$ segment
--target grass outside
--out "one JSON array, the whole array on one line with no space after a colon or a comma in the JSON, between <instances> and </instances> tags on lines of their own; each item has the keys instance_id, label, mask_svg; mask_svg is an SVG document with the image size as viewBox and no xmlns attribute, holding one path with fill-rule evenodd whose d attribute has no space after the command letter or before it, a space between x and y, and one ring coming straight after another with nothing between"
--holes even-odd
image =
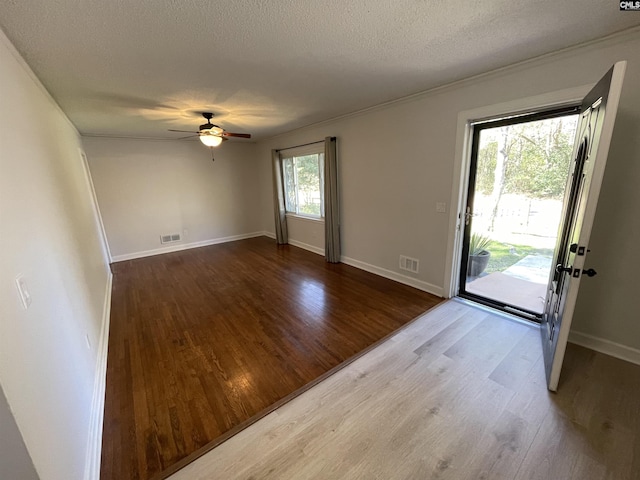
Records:
<instances>
[{"instance_id":1,"label":"grass outside","mask_svg":"<svg viewBox=\"0 0 640 480\"><path fill-rule=\"evenodd\" d=\"M530 246L522 245L505 244L492 240L486 249L491 255L487 269L484 271L487 273L502 272L528 255L538 255L553 256L553 249L545 248L538 248Z\"/></svg>"}]
</instances>

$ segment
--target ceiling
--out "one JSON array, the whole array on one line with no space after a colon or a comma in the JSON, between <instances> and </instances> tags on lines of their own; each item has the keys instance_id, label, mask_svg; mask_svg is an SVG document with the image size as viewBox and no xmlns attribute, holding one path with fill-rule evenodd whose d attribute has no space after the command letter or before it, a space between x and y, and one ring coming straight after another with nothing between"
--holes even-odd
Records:
<instances>
[{"instance_id":1,"label":"ceiling","mask_svg":"<svg viewBox=\"0 0 640 480\"><path fill-rule=\"evenodd\" d=\"M501 0L459 0L455 2L419 0L230 0L225 2L213 0L1 0L0 26L82 134L166 138L177 138L182 134L167 132L169 128L193 130L204 121L196 112L214 111L214 122L230 131L252 133L256 140L412 94L640 25L640 13L619 11L617 0L539 0L524 2Z\"/></svg>"}]
</instances>

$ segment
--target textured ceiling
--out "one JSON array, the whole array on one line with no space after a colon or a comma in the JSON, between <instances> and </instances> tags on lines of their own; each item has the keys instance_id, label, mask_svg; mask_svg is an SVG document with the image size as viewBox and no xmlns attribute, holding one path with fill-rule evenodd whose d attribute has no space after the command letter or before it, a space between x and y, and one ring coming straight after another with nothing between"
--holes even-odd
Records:
<instances>
[{"instance_id":1,"label":"textured ceiling","mask_svg":"<svg viewBox=\"0 0 640 480\"><path fill-rule=\"evenodd\" d=\"M167 132L168 128L194 129L202 122L195 112L209 110L216 113L214 121L230 131L248 132L262 138L348 113L639 25L640 13L619 11L617 0L539 0L524 2L501 0L428 1L424 0L229 0L225 2L213 0L1 0L0 26L82 134L170 138L181 135Z\"/></svg>"}]
</instances>

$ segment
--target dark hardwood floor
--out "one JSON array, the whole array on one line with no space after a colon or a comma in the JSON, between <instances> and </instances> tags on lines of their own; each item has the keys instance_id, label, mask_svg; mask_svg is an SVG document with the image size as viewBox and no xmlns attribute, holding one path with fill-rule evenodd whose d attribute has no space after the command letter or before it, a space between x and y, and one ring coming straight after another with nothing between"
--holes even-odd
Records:
<instances>
[{"instance_id":1,"label":"dark hardwood floor","mask_svg":"<svg viewBox=\"0 0 640 480\"><path fill-rule=\"evenodd\" d=\"M114 280L109 345L101 475L102 480L160 478L226 438L314 382L441 301L437 297L343 264L326 264L323 257L291 246L276 246L272 239L262 237L113 264Z\"/></svg>"}]
</instances>

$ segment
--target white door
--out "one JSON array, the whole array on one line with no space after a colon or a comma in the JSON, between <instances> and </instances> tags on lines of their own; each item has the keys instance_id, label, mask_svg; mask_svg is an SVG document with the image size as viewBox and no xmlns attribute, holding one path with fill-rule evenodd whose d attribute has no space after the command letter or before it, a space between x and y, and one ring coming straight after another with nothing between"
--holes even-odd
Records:
<instances>
[{"instance_id":1,"label":"white door","mask_svg":"<svg viewBox=\"0 0 640 480\"><path fill-rule=\"evenodd\" d=\"M571 175L565 198L564 215L554 261L555 269L549 280L547 300L542 318L541 332L548 388L554 392L557 388L580 283L583 276L593 276L596 272L591 269L584 270L590 236L608 153L626 66L626 62L617 62L583 100L576 134Z\"/></svg>"}]
</instances>

